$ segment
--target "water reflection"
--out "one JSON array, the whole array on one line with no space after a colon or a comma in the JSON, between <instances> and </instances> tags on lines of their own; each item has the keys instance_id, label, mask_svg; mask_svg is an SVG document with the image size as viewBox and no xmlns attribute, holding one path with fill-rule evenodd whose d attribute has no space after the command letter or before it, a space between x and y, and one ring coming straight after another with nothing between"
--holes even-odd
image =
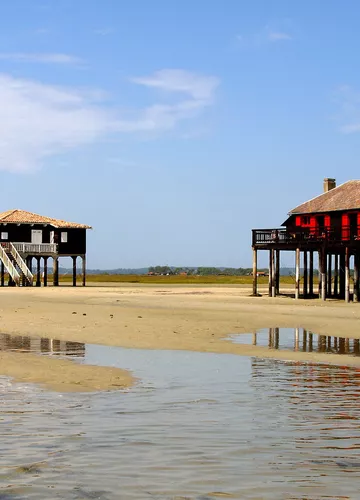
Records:
<instances>
[{"instance_id":1,"label":"water reflection","mask_svg":"<svg viewBox=\"0 0 360 500\"><path fill-rule=\"evenodd\" d=\"M24 336L17 336L6 334L0 334L0 351L29 352L39 354L56 355L78 357L85 357L85 344L76 342L62 341L56 339Z\"/></svg>"},{"instance_id":2,"label":"water reflection","mask_svg":"<svg viewBox=\"0 0 360 500\"><path fill-rule=\"evenodd\" d=\"M132 370L140 384L127 393L71 394L57 395L22 384L13 384L0 377L1 407L0 497L37 499L48 498L71 500L96 497L104 500L153 498L158 500L181 499L202 500L221 497L253 500L358 498L360 489L360 405L360 372L352 368L285 362L269 359L253 359L243 356L176 351L158 351L87 345L85 363L116 366Z\"/></svg>"},{"instance_id":3,"label":"water reflection","mask_svg":"<svg viewBox=\"0 0 360 500\"><path fill-rule=\"evenodd\" d=\"M341 354L360 356L360 339L334 336L320 335L308 330L301 328L269 328L257 331L251 334L240 334L232 335L228 338L235 343L267 347L270 349L291 349L296 351Z\"/></svg>"}]
</instances>

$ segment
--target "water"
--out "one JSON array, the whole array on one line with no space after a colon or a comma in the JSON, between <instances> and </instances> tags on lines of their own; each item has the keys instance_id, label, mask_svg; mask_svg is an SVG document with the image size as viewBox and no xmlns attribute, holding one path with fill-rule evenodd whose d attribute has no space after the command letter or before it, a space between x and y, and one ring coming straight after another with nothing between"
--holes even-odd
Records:
<instances>
[{"instance_id":1,"label":"water","mask_svg":"<svg viewBox=\"0 0 360 500\"><path fill-rule=\"evenodd\" d=\"M301 328L269 328L267 329L262 329L251 334L234 334L229 336L228 339L235 343L244 344L250 344L258 346L267 347L271 349L282 349L307 352L318 352L347 355L360 356L360 339L321 335L312 332Z\"/></svg>"},{"instance_id":2,"label":"water","mask_svg":"<svg viewBox=\"0 0 360 500\"><path fill-rule=\"evenodd\" d=\"M25 384L15 384L0 376L0 444L0 500L37 499L193 499L201 500L219 498L260 499L316 499L359 498L360 482L360 371L350 368L281 362L269 359L263 360L237 356L175 351L149 351L86 345L76 362L112 365L130 369L142 380L135 388L125 392L57 394Z\"/></svg>"}]
</instances>

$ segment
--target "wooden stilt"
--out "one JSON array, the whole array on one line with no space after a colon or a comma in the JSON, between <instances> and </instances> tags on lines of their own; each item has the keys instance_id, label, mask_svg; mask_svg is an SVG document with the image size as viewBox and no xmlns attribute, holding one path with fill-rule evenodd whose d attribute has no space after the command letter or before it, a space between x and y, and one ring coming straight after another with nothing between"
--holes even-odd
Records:
<instances>
[{"instance_id":1,"label":"wooden stilt","mask_svg":"<svg viewBox=\"0 0 360 500\"><path fill-rule=\"evenodd\" d=\"M272 269L273 257L272 259L273 253L273 249L270 249L269 252L269 278L268 293L269 297L272 297L272 284L273 274Z\"/></svg>"},{"instance_id":2,"label":"wooden stilt","mask_svg":"<svg viewBox=\"0 0 360 500\"><path fill-rule=\"evenodd\" d=\"M1 287L4 287L5 283L5 269L4 264L1 260L0 269L1 267Z\"/></svg>"},{"instance_id":3,"label":"wooden stilt","mask_svg":"<svg viewBox=\"0 0 360 500\"><path fill-rule=\"evenodd\" d=\"M349 247L346 247L345 250L345 300L346 302L350 302L350 265L349 267L350 261L350 254Z\"/></svg>"},{"instance_id":4,"label":"wooden stilt","mask_svg":"<svg viewBox=\"0 0 360 500\"><path fill-rule=\"evenodd\" d=\"M332 292L332 255L330 254L328 254L327 276L327 297L330 298L331 298Z\"/></svg>"},{"instance_id":5,"label":"wooden stilt","mask_svg":"<svg viewBox=\"0 0 360 500\"><path fill-rule=\"evenodd\" d=\"M37 257L36 259L37 263L36 282L36 287L41 287L41 257Z\"/></svg>"},{"instance_id":6,"label":"wooden stilt","mask_svg":"<svg viewBox=\"0 0 360 500\"><path fill-rule=\"evenodd\" d=\"M314 253L312 249L309 253L309 296L312 297L314 292L314 264L313 257Z\"/></svg>"},{"instance_id":7,"label":"wooden stilt","mask_svg":"<svg viewBox=\"0 0 360 500\"><path fill-rule=\"evenodd\" d=\"M355 302L359 302L359 254L355 252L354 259L354 286L353 301Z\"/></svg>"},{"instance_id":8,"label":"wooden stilt","mask_svg":"<svg viewBox=\"0 0 360 500\"><path fill-rule=\"evenodd\" d=\"M339 296L341 299L345 299L345 253L340 254L339 277L339 281L340 285Z\"/></svg>"},{"instance_id":9,"label":"wooden stilt","mask_svg":"<svg viewBox=\"0 0 360 500\"><path fill-rule=\"evenodd\" d=\"M334 259L334 283L333 292L335 297L337 297L339 293L338 287L339 279L339 255L337 254L335 254Z\"/></svg>"},{"instance_id":10,"label":"wooden stilt","mask_svg":"<svg viewBox=\"0 0 360 500\"><path fill-rule=\"evenodd\" d=\"M295 299L299 299L300 289L300 248L298 248L296 249L295 268Z\"/></svg>"},{"instance_id":11,"label":"wooden stilt","mask_svg":"<svg viewBox=\"0 0 360 500\"><path fill-rule=\"evenodd\" d=\"M73 263L73 287L76 287L76 265L77 257L75 256L72 257Z\"/></svg>"},{"instance_id":12,"label":"wooden stilt","mask_svg":"<svg viewBox=\"0 0 360 500\"><path fill-rule=\"evenodd\" d=\"M318 294L319 298L321 298L322 290L322 271L321 273L322 265L322 253L320 250L318 253Z\"/></svg>"},{"instance_id":13,"label":"wooden stilt","mask_svg":"<svg viewBox=\"0 0 360 500\"><path fill-rule=\"evenodd\" d=\"M275 250L276 259L276 263L275 282L275 291L276 295L279 295L280 291L280 250Z\"/></svg>"},{"instance_id":14,"label":"wooden stilt","mask_svg":"<svg viewBox=\"0 0 360 500\"><path fill-rule=\"evenodd\" d=\"M303 263L304 267L303 272L303 295L305 299L308 295L308 255L307 251L304 251L303 254Z\"/></svg>"},{"instance_id":15,"label":"wooden stilt","mask_svg":"<svg viewBox=\"0 0 360 500\"><path fill-rule=\"evenodd\" d=\"M274 297L276 296L276 275L275 256L275 250L272 250L271 261L272 259L271 269L272 273L271 284L272 289L271 292L271 296Z\"/></svg>"},{"instance_id":16,"label":"wooden stilt","mask_svg":"<svg viewBox=\"0 0 360 500\"><path fill-rule=\"evenodd\" d=\"M82 257L82 286L86 286L86 257L84 254Z\"/></svg>"},{"instance_id":17,"label":"wooden stilt","mask_svg":"<svg viewBox=\"0 0 360 500\"><path fill-rule=\"evenodd\" d=\"M48 257L44 257L44 275L43 282L45 288L47 286L48 276Z\"/></svg>"},{"instance_id":18,"label":"wooden stilt","mask_svg":"<svg viewBox=\"0 0 360 500\"><path fill-rule=\"evenodd\" d=\"M327 262L325 250L323 249L321 252L322 256L322 260L321 258L322 263L321 274L321 296L322 300L326 300L326 283L327 271L326 273Z\"/></svg>"},{"instance_id":19,"label":"wooden stilt","mask_svg":"<svg viewBox=\"0 0 360 500\"><path fill-rule=\"evenodd\" d=\"M58 261L58 257L54 257L53 260L53 285L55 286L59 286L59 278Z\"/></svg>"},{"instance_id":20,"label":"wooden stilt","mask_svg":"<svg viewBox=\"0 0 360 500\"><path fill-rule=\"evenodd\" d=\"M257 249L253 248L253 296L257 296L258 295L257 288Z\"/></svg>"}]
</instances>

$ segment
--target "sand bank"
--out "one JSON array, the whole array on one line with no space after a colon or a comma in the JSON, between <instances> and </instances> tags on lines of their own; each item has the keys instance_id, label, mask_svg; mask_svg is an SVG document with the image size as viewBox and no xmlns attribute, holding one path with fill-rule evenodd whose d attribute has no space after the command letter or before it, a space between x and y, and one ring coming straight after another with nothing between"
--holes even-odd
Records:
<instances>
[{"instance_id":1,"label":"sand bank","mask_svg":"<svg viewBox=\"0 0 360 500\"><path fill-rule=\"evenodd\" d=\"M55 339L135 348L156 349L175 349L257 356L302 361L312 361L360 367L360 358L331 354L268 350L262 347L237 344L224 340L229 334L252 332L257 329L272 327L303 327L320 334L360 338L360 304L346 304L340 301L298 300L287 298L249 297L249 287L233 286L228 287L170 286L111 286L77 288L66 287L54 288L0 288L0 317L3 333L49 337ZM109 388L112 384L112 374L100 375L100 368L76 366L76 376L74 364L62 361L55 370L54 359L42 360L41 376L37 372L38 357L27 366L26 374L17 366L22 363L18 354L11 355L2 353L0 360L0 373L25 380L58 385L64 379L64 385L99 388ZM124 373L116 383L131 384L131 375Z\"/></svg>"}]
</instances>

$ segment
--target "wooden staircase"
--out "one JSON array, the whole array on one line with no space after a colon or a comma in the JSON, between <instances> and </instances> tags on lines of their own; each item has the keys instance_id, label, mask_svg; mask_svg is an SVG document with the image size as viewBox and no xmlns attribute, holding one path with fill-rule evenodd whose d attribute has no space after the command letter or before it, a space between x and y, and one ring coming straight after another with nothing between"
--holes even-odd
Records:
<instances>
[{"instance_id":1,"label":"wooden staircase","mask_svg":"<svg viewBox=\"0 0 360 500\"><path fill-rule=\"evenodd\" d=\"M33 275L27 266L25 262L13 244L9 242L2 242L0 245L0 259L3 263L7 271L11 277L16 286L33 286Z\"/></svg>"}]
</instances>

